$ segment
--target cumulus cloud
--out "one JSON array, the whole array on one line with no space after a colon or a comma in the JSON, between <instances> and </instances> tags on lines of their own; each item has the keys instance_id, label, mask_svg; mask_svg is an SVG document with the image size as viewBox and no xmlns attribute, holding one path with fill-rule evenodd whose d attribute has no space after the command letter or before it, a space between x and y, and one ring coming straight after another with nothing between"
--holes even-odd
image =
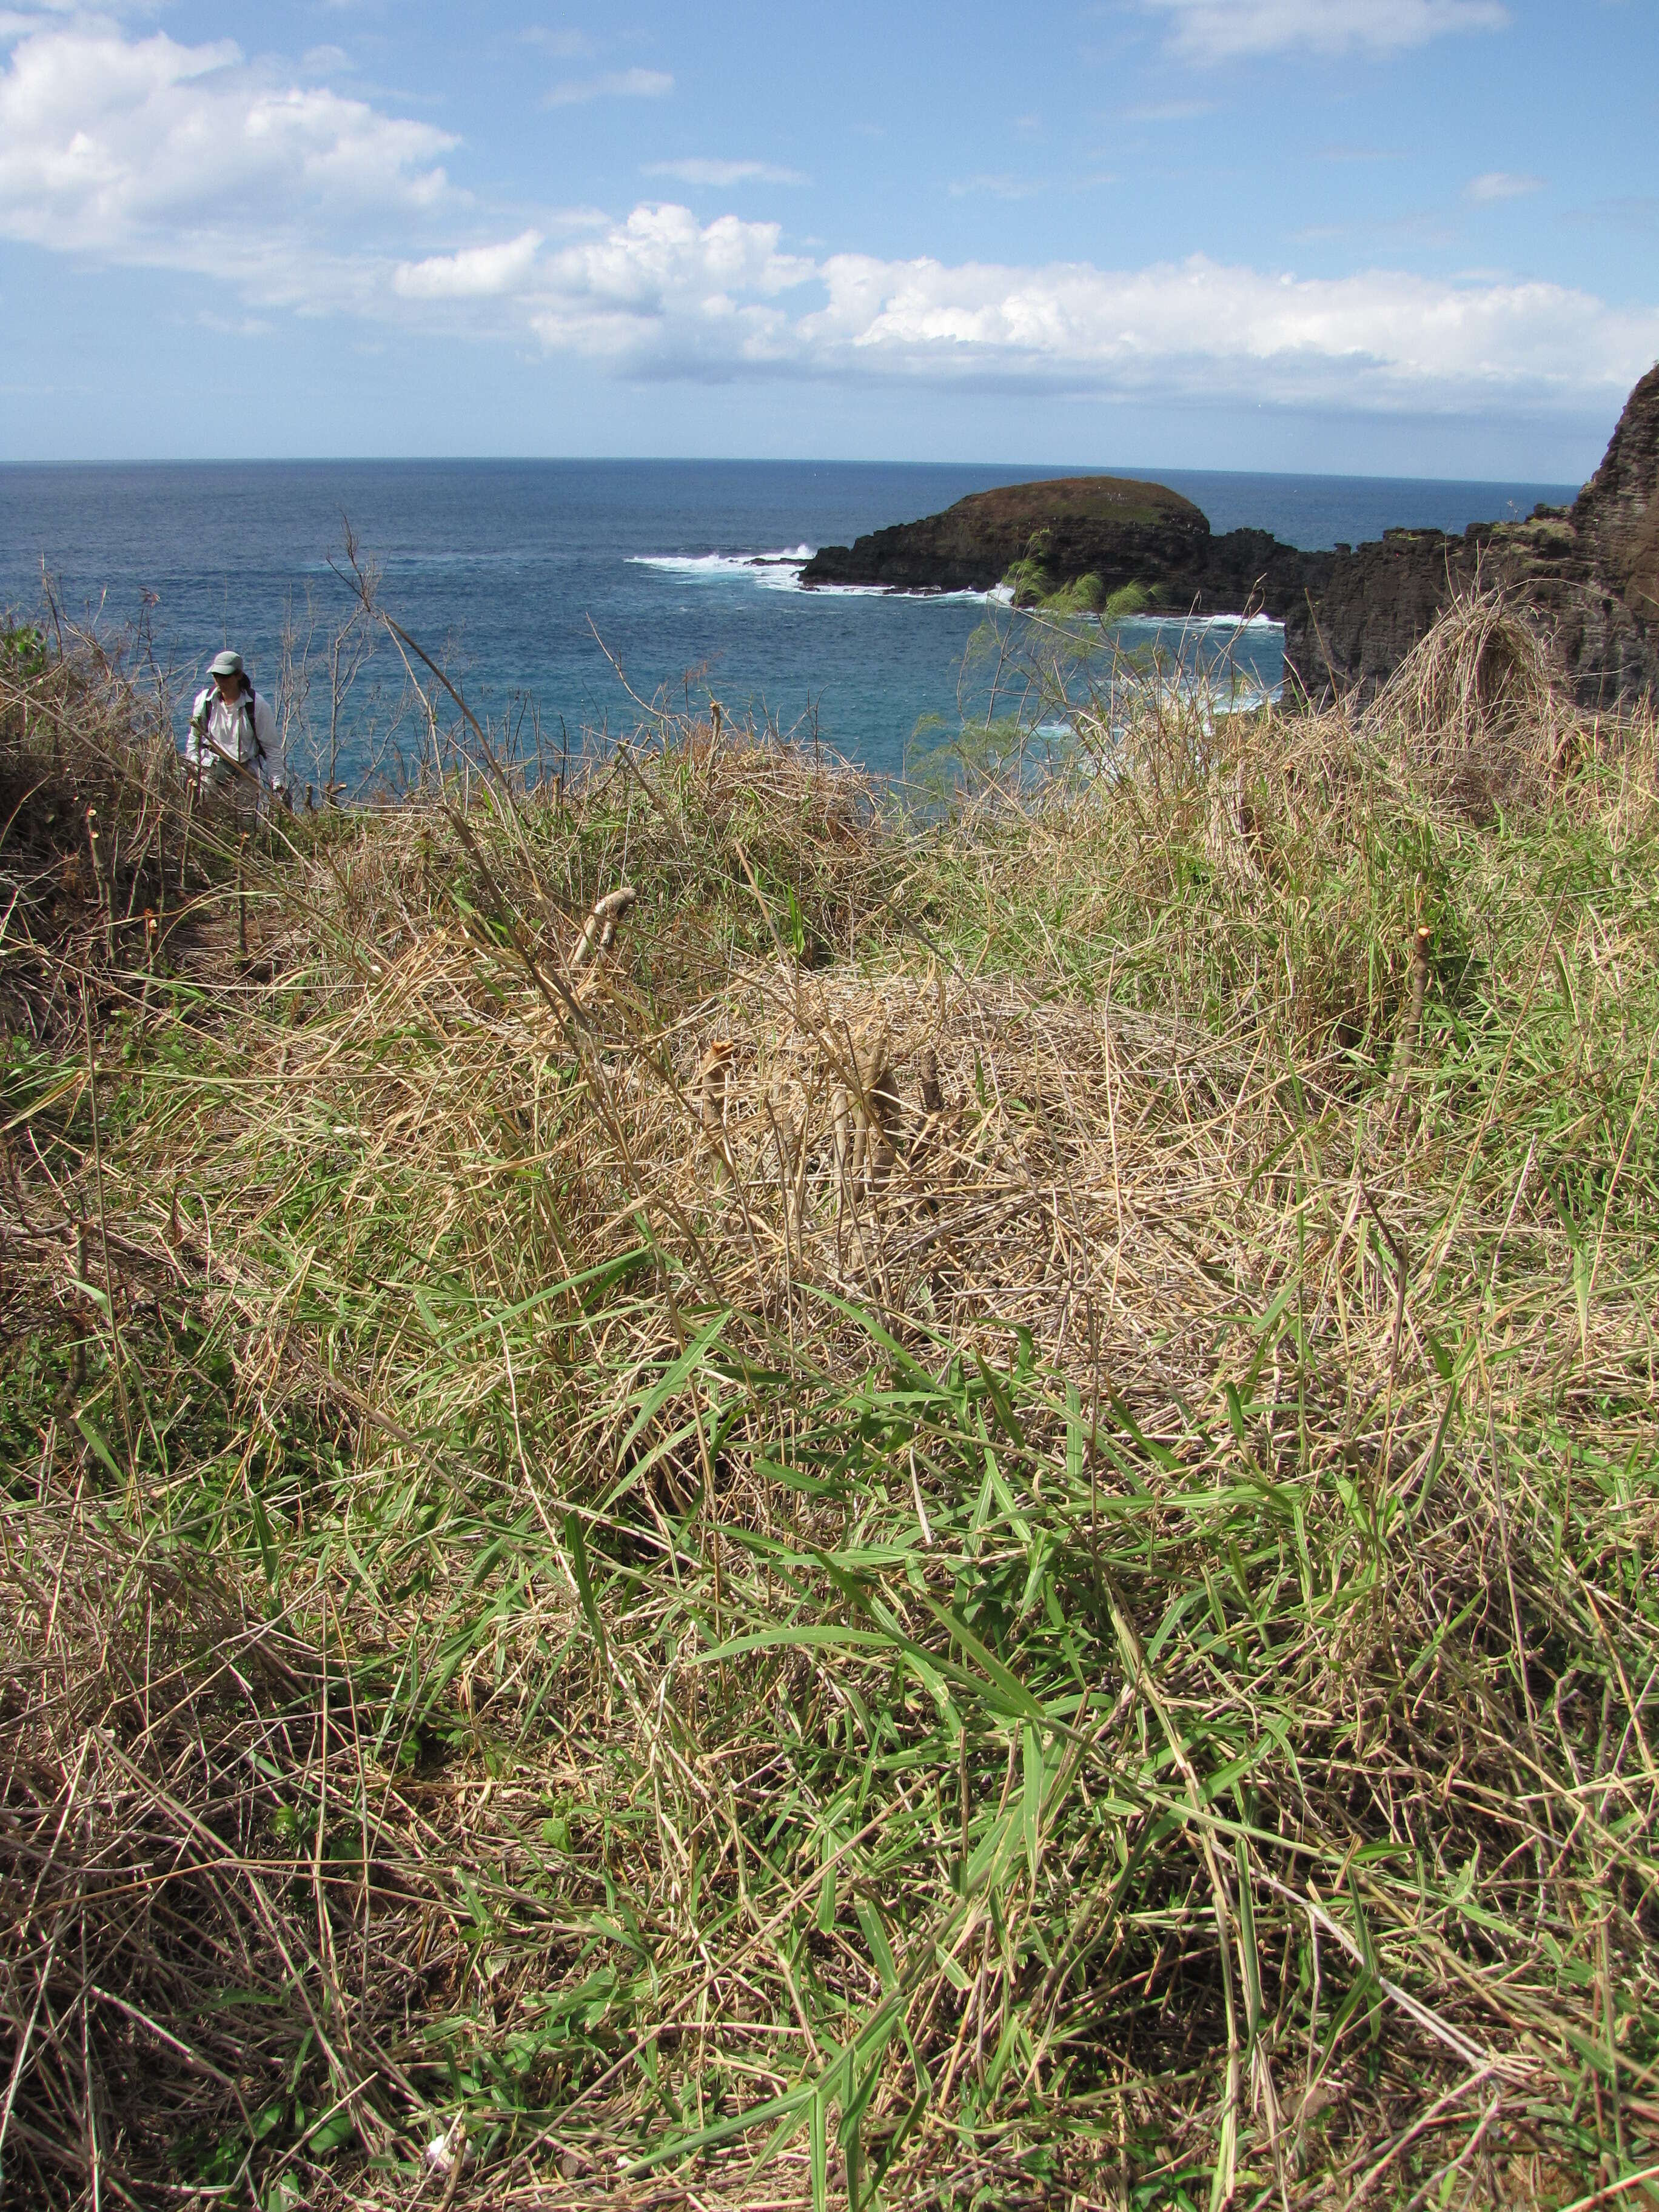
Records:
<instances>
[{"instance_id":1,"label":"cumulus cloud","mask_svg":"<svg viewBox=\"0 0 1659 2212\"><path fill-rule=\"evenodd\" d=\"M249 64L233 40L183 46L162 33L130 39L109 24L81 24L31 31L15 45L0 82L0 234L126 264L179 267L240 283L264 300L312 298L351 288L349 268L337 243L343 222L363 241L438 209L451 195L440 157L458 142L428 124L395 118L323 86L287 86Z\"/></svg>"},{"instance_id":2,"label":"cumulus cloud","mask_svg":"<svg viewBox=\"0 0 1659 2212\"><path fill-rule=\"evenodd\" d=\"M800 172L755 160L716 160L695 157L659 161L647 165L642 173L647 176L660 177L694 185L727 189L747 182L761 182L786 185L802 185L810 180Z\"/></svg>"},{"instance_id":3,"label":"cumulus cloud","mask_svg":"<svg viewBox=\"0 0 1659 2212\"><path fill-rule=\"evenodd\" d=\"M542 264L525 304L531 325L546 347L602 356L631 374L673 377L768 373L1053 388L1103 397L1152 393L1362 409L1581 405L1626 388L1659 353L1659 310L1614 308L1585 293L1548 283L1443 281L1382 270L1316 280L1222 264L1204 257L1121 271L1083 263L1030 267L836 254L817 262L783 252L776 226L729 218L702 227L684 208L653 207Z\"/></svg>"},{"instance_id":4,"label":"cumulus cloud","mask_svg":"<svg viewBox=\"0 0 1659 2212\"><path fill-rule=\"evenodd\" d=\"M544 234L529 229L514 239L501 243L480 246L398 265L393 272L392 289L401 298L431 301L500 296L521 291L531 277Z\"/></svg>"},{"instance_id":5,"label":"cumulus cloud","mask_svg":"<svg viewBox=\"0 0 1659 2212\"><path fill-rule=\"evenodd\" d=\"M1466 188L1466 198L1478 204L1493 204L1527 196L1544 188L1545 179L1534 175L1495 171L1484 173L1472 179Z\"/></svg>"},{"instance_id":6,"label":"cumulus cloud","mask_svg":"<svg viewBox=\"0 0 1659 2212\"><path fill-rule=\"evenodd\" d=\"M843 254L823 264L829 307L804 323L802 334L821 349L886 363L901 373L998 374L1112 392L1182 391L1299 404L1386 407L1478 404L1506 397L1582 398L1589 387L1626 388L1659 349L1659 310L1616 311L1589 295L1544 283L1462 285L1380 270L1335 279L1303 279L1218 263L1202 256L1123 272L1080 264L1025 270L985 264L894 264Z\"/></svg>"},{"instance_id":7,"label":"cumulus cloud","mask_svg":"<svg viewBox=\"0 0 1659 2212\"><path fill-rule=\"evenodd\" d=\"M776 303L780 295L813 281L819 273L813 261L780 251L781 226L723 216L704 226L684 206L664 204L641 207L605 234L567 247L544 264L541 295L531 308L531 326L550 350L580 350L645 373L723 374L793 358L795 327Z\"/></svg>"},{"instance_id":8,"label":"cumulus cloud","mask_svg":"<svg viewBox=\"0 0 1659 2212\"><path fill-rule=\"evenodd\" d=\"M1186 58L1215 63L1276 52L1310 52L1328 55L1358 51L1378 55L1422 46L1442 35L1504 28L1510 21L1509 9L1498 0L1142 0L1142 5L1169 21L1173 50Z\"/></svg>"},{"instance_id":9,"label":"cumulus cloud","mask_svg":"<svg viewBox=\"0 0 1659 2212\"><path fill-rule=\"evenodd\" d=\"M545 95L544 105L552 107L587 103L603 98L660 98L672 92L674 81L669 73L635 66L622 71L607 73L592 78L567 81L556 86Z\"/></svg>"}]
</instances>

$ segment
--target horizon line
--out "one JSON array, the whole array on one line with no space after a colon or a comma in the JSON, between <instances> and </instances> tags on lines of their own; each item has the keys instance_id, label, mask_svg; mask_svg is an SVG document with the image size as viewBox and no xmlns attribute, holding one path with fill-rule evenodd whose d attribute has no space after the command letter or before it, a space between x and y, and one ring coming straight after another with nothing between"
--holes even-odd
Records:
<instances>
[{"instance_id":1,"label":"horizon line","mask_svg":"<svg viewBox=\"0 0 1659 2212\"><path fill-rule=\"evenodd\" d=\"M364 454L52 457L27 459L0 458L0 471L31 469L363 467L587 465L647 467L898 468L940 471L1034 469L1042 472L1033 482L1071 476L1113 476L1140 481L1158 480L1147 473L1303 481L1528 486L1553 489L1573 489L1576 480L1520 475L1468 477L1391 474L1373 471L1225 469L1182 464L1054 464L1021 460L916 460L874 456L864 457L638 454L368 453Z\"/></svg>"}]
</instances>

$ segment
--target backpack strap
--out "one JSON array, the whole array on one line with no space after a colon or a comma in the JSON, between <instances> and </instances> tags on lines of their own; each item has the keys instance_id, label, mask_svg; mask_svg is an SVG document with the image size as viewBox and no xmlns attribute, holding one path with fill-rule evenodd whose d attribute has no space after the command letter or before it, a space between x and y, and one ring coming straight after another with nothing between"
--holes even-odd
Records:
<instances>
[{"instance_id":1,"label":"backpack strap","mask_svg":"<svg viewBox=\"0 0 1659 2212\"><path fill-rule=\"evenodd\" d=\"M256 712L256 695L252 681L244 677L246 688L240 706L252 744L255 758L261 763L267 758L266 750L258 738Z\"/></svg>"}]
</instances>

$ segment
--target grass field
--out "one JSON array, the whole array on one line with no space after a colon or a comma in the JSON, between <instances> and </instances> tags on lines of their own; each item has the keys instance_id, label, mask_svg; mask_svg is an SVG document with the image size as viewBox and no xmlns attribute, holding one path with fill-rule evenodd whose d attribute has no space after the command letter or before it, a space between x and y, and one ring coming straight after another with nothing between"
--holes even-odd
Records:
<instances>
[{"instance_id":1,"label":"grass field","mask_svg":"<svg viewBox=\"0 0 1659 2212\"><path fill-rule=\"evenodd\" d=\"M1655 1304L1659 1286L1659 748L1653 720L1596 725L1553 699L1525 626L1480 604L1456 611L1365 715L1231 717L1151 694L1122 730L1081 716L1070 761L917 817L842 764L684 719L540 791L434 688L434 772L406 805L277 818L245 846L185 788L157 699L94 644L0 653L0 1313L4 1364L0 1534L0 2007L14 2045L0 2114L5 2203L433 2206L1638 2206L1659 2196Z\"/></svg>"}]
</instances>

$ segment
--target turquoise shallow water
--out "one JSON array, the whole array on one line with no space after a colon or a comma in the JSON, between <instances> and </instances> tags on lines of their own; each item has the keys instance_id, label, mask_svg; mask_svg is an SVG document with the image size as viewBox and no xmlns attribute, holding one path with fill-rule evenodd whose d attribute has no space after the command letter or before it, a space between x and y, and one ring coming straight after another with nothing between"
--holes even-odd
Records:
<instances>
[{"instance_id":1,"label":"turquoise shallow water","mask_svg":"<svg viewBox=\"0 0 1659 2212\"><path fill-rule=\"evenodd\" d=\"M954 714L963 653L986 611L981 600L801 592L788 560L752 566L755 555L791 556L940 509L971 491L1076 469L859 464L609 461L427 462L0 467L0 606L31 617L40 611L43 562L67 607L118 627L146 611L158 659L185 702L210 656L227 641L242 649L260 688L273 689L283 613L313 598L325 627L343 611L346 595L328 566L348 519L366 553L382 566L385 605L457 674L478 708L498 715L532 703L553 752L586 731L631 727L638 718L598 641L612 653L635 692L720 696L730 714L815 730L827 743L882 771L897 770L919 717ZM1577 487L1224 474L1139 469L1196 501L1218 532L1251 524L1309 548L1373 537L1394 525L1457 529L1571 497ZM365 673L347 714L346 769L361 764L366 731L388 714L403 672L384 647ZM1268 690L1279 680L1279 636L1264 623L1235 643L1241 679Z\"/></svg>"}]
</instances>

